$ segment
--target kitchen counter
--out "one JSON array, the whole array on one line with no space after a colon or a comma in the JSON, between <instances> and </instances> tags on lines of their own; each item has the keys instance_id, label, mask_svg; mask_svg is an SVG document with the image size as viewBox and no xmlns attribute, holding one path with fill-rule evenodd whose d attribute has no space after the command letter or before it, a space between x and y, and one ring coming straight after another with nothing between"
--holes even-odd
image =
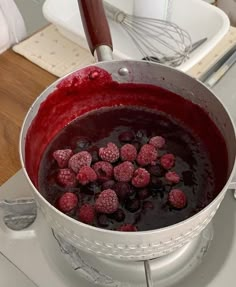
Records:
<instances>
[{"instance_id":1,"label":"kitchen counter","mask_svg":"<svg viewBox=\"0 0 236 287\"><path fill-rule=\"evenodd\" d=\"M12 176L21 168L18 149L20 129L25 116L30 106L40 93L57 78L11 50L8 50L0 55L0 185L2 185L6 180Z\"/></svg>"}]
</instances>

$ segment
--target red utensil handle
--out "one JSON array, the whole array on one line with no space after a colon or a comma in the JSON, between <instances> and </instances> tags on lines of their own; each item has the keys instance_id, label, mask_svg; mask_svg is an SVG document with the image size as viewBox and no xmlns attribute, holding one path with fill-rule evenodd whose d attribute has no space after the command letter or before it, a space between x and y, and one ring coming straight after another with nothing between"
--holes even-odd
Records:
<instances>
[{"instance_id":1,"label":"red utensil handle","mask_svg":"<svg viewBox=\"0 0 236 287\"><path fill-rule=\"evenodd\" d=\"M103 0L78 0L79 7L83 25L88 44L92 55L98 46L104 45L109 46L112 50L112 41L109 27L105 12L103 5Z\"/></svg>"}]
</instances>

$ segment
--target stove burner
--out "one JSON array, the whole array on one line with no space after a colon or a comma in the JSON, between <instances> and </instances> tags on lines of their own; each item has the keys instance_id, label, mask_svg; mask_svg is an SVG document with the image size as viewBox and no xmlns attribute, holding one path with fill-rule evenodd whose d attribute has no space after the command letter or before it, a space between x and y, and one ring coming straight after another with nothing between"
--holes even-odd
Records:
<instances>
[{"instance_id":1,"label":"stove burner","mask_svg":"<svg viewBox=\"0 0 236 287\"><path fill-rule=\"evenodd\" d=\"M53 233L54 237L60 248L60 249L66 260L79 276L85 278L92 283L95 283L102 286L117 286L121 287L134 286L147 286L151 287L151 281L155 282L155 286L162 287L168 287L175 283L179 282L195 269L200 264L208 249L213 238L213 229L212 224L209 224L207 228L196 238L186 245L171 254L143 262L144 261L128 262L124 261L112 260L88 254L75 248L58 235ZM147 271L150 266L150 272ZM149 280L146 281L146 275ZM145 268L147 273L145 275Z\"/></svg>"}]
</instances>

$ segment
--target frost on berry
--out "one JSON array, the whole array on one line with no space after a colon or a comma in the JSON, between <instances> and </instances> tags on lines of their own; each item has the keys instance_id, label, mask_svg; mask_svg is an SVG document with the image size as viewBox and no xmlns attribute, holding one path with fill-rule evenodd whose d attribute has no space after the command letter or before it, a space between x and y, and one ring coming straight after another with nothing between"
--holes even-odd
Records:
<instances>
[{"instance_id":1,"label":"frost on berry","mask_svg":"<svg viewBox=\"0 0 236 287\"><path fill-rule=\"evenodd\" d=\"M117 181L125 182L129 182L132 178L134 171L134 166L131 162L127 161L124 162L114 167L114 176Z\"/></svg>"},{"instance_id":2,"label":"frost on berry","mask_svg":"<svg viewBox=\"0 0 236 287\"><path fill-rule=\"evenodd\" d=\"M91 182L93 182L97 180L97 175L96 173L91 167L87 166L83 166L79 171L79 172L76 177L81 185L85 185Z\"/></svg>"},{"instance_id":3,"label":"frost on berry","mask_svg":"<svg viewBox=\"0 0 236 287\"><path fill-rule=\"evenodd\" d=\"M155 165L157 160L158 154L156 148L152 145L148 144L144 144L141 148L138 154L137 159L137 163L141 166L146 166L150 164L153 165Z\"/></svg>"},{"instance_id":4,"label":"frost on berry","mask_svg":"<svg viewBox=\"0 0 236 287\"><path fill-rule=\"evenodd\" d=\"M75 186L77 181L76 182L76 177L73 171L67 168L65 169L60 169L58 172L57 177L57 181L61 186L68 187L73 187Z\"/></svg>"},{"instance_id":5,"label":"frost on berry","mask_svg":"<svg viewBox=\"0 0 236 287\"><path fill-rule=\"evenodd\" d=\"M160 149L164 147L165 143L165 139L163 137L159 136L154 136L156 137L152 137L149 141L149 144L153 145L155 148L159 148Z\"/></svg>"},{"instance_id":6,"label":"frost on berry","mask_svg":"<svg viewBox=\"0 0 236 287\"><path fill-rule=\"evenodd\" d=\"M135 160L137 156L137 150L135 146L131 144L125 144L125 145L121 147L120 152L120 154L122 161L135 161Z\"/></svg>"},{"instance_id":7,"label":"frost on berry","mask_svg":"<svg viewBox=\"0 0 236 287\"><path fill-rule=\"evenodd\" d=\"M93 166L93 170L94 169L97 175L98 180L103 182L107 181L111 179L113 175L113 169L112 165L108 162L102 161L98 161L100 162L96 162Z\"/></svg>"},{"instance_id":8,"label":"frost on berry","mask_svg":"<svg viewBox=\"0 0 236 287\"><path fill-rule=\"evenodd\" d=\"M53 157L57 162L57 163L60 168L66 168L68 166L68 162L71 157L73 154L73 153L71 149L65 149L61 150L57 150L53 152Z\"/></svg>"},{"instance_id":9,"label":"frost on berry","mask_svg":"<svg viewBox=\"0 0 236 287\"><path fill-rule=\"evenodd\" d=\"M78 173L81 167L82 168L84 166L90 166L92 161L92 157L89 152L85 151L82 151L75 154L69 159L68 166L76 173Z\"/></svg>"},{"instance_id":10,"label":"frost on berry","mask_svg":"<svg viewBox=\"0 0 236 287\"><path fill-rule=\"evenodd\" d=\"M114 213L118 208L119 204L118 198L114 190L108 189L101 192L96 200L95 204L95 208L97 212L108 214Z\"/></svg>"},{"instance_id":11,"label":"frost on berry","mask_svg":"<svg viewBox=\"0 0 236 287\"><path fill-rule=\"evenodd\" d=\"M138 188L142 188L148 185L150 181L150 175L148 171L143 168L139 168L135 170L132 180L132 185Z\"/></svg>"},{"instance_id":12,"label":"frost on berry","mask_svg":"<svg viewBox=\"0 0 236 287\"><path fill-rule=\"evenodd\" d=\"M58 209L65 213L69 212L74 209L77 205L78 203L78 199L76 195L74 193L70 192L66 192L61 196L60 197L57 202Z\"/></svg>"},{"instance_id":13,"label":"frost on berry","mask_svg":"<svg viewBox=\"0 0 236 287\"><path fill-rule=\"evenodd\" d=\"M99 150L99 155L102 160L105 161L112 163L113 163L119 159L119 154L120 156L119 149L115 144L110 142L111 143L108 143L106 147L101 147Z\"/></svg>"}]
</instances>

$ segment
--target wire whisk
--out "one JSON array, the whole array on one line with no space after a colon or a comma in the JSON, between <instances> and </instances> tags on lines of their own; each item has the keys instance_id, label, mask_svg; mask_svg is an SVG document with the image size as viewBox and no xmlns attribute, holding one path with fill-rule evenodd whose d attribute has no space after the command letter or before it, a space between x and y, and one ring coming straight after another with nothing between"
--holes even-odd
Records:
<instances>
[{"instance_id":1,"label":"wire whisk","mask_svg":"<svg viewBox=\"0 0 236 287\"><path fill-rule=\"evenodd\" d=\"M188 57L189 52L191 51L192 45L191 37L188 32L181 28L177 25L169 21L157 19L141 17L127 14L123 11L106 2L104 2L107 17L112 20L121 25L121 26L128 34L143 57L143 60L159 62L175 67L181 65Z\"/></svg>"}]
</instances>

